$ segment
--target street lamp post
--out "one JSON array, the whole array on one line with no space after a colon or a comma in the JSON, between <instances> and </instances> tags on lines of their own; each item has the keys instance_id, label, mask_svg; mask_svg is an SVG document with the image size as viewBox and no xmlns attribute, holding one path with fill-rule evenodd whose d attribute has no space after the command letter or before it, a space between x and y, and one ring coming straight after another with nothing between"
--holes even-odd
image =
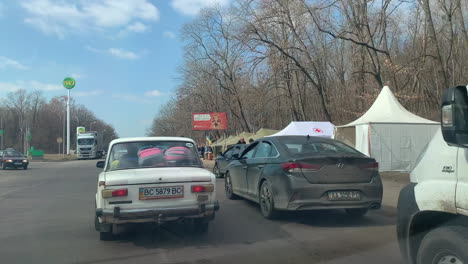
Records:
<instances>
[{"instance_id":1,"label":"street lamp post","mask_svg":"<svg viewBox=\"0 0 468 264\"><path fill-rule=\"evenodd\" d=\"M72 77L68 77L64 79L62 83L65 89L66 88L68 90L67 105L67 155L70 155L70 93L71 89L75 87L75 81Z\"/></svg>"}]
</instances>

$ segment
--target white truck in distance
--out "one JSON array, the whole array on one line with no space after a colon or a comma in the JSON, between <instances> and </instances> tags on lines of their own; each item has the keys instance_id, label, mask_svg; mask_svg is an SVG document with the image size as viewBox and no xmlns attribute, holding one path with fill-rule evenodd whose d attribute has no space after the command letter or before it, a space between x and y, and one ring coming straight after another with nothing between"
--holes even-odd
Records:
<instances>
[{"instance_id":1,"label":"white truck in distance","mask_svg":"<svg viewBox=\"0 0 468 264\"><path fill-rule=\"evenodd\" d=\"M103 155L103 145L102 134L98 132L94 131L89 131L85 132L77 133L77 143L76 154L78 159L88 159L101 158Z\"/></svg>"},{"instance_id":2,"label":"white truck in distance","mask_svg":"<svg viewBox=\"0 0 468 264\"><path fill-rule=\"evenodd\" d=\"M467 86L457 86L446 90L442 100L442 123L441 130L436 134L428 145L425 153L421 154L420 160L411 174L411 181L400 193L398 204L398 211L397 232L400 249L403 257L407 263L425 264L429 263L440 264L450 263L459 264L468 264L468 105Z\"/></svg>"}]
</instances>

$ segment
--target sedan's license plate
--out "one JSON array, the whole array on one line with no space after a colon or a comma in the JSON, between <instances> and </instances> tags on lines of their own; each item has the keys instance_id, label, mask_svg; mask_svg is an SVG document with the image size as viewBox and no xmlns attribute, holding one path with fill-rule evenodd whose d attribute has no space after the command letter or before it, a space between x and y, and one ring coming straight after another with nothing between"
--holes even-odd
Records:
<instances>
[{"instance_id":1,"label":"sedan's license plate","mask_svg":"<svg viewBox=\"0 0 468 264\"><path fill-rule=\"evenodd\" d=\"M16 162L13 164L18 165L22 165L22 163L20 162Z\"/></svg>"},{"instance_id":2,"label":"sedan's license plate","mask_svg":"<svg viewBox=\"0 0 468 264\"><path fill-rule=\"evenodd\" d=\"M141 200L156 199L160 199L179 198L184 196L184 187L182 186L168 186L166 187L149 187L139 188L139 199Z\"/></svg>"},{"instance_id":3,"label":"sedan's license plate","mask_svg":"<svg viewBox=\"0 0 468 264\"><path fill-rule=\"evenodd\" d=\"M328 200L333 201L354 201L359 200L361 199L360 192L358 191L331 191L333 192L328 192Z\"/></svg>"}]
</instances>

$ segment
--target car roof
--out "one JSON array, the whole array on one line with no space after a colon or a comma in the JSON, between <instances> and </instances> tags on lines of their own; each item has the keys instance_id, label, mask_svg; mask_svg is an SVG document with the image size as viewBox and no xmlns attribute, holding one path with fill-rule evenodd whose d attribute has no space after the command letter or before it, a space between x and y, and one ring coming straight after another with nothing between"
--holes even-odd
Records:
<instances>
[{"instance_id":1,"label":"car roof","mask_svg":"<svg viewBox=\"0 0 468 264\"><path fill-rule=\"evenodd\" d=\"M307 139L307 136L300 135L294 136L290 136L271 136L262 138L259 140L267 140L276 139L281 141L284 140L293 139L291 140L298 139ZM310 141L319 142L335 142L335 140L327 137L310 136Z\"/></svg>"},{"instance_id":2,"label":"car roof","mask_svg":"<svg viewBox=\"0 0 468 264\"><path fill-rule=\"evenodd\" d=\"M190 142L195 143L192 139L184 137L130 137L128 138L121 138L113 140L110 144L112 145L120 143L136 142L147 141L177 141Z\"/></svg>"}]
</instances>

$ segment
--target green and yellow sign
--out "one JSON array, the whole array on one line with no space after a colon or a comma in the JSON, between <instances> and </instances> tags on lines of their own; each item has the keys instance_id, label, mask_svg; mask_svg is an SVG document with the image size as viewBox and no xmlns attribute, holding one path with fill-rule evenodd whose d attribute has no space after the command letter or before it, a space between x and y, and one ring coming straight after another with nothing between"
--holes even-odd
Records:
<instances>
[{"instance_id":1,"label":"green and yellow sign","mask_svg":"<svg viewBox=\"0 0 468 264\"><path fill-rule=\"evenodd\" d=\"M67 89L71 89L75 87L75 81L74 79L70 77L66 77L63 81L62 83L65 88Z\"/></svg>"}]
</instances>

